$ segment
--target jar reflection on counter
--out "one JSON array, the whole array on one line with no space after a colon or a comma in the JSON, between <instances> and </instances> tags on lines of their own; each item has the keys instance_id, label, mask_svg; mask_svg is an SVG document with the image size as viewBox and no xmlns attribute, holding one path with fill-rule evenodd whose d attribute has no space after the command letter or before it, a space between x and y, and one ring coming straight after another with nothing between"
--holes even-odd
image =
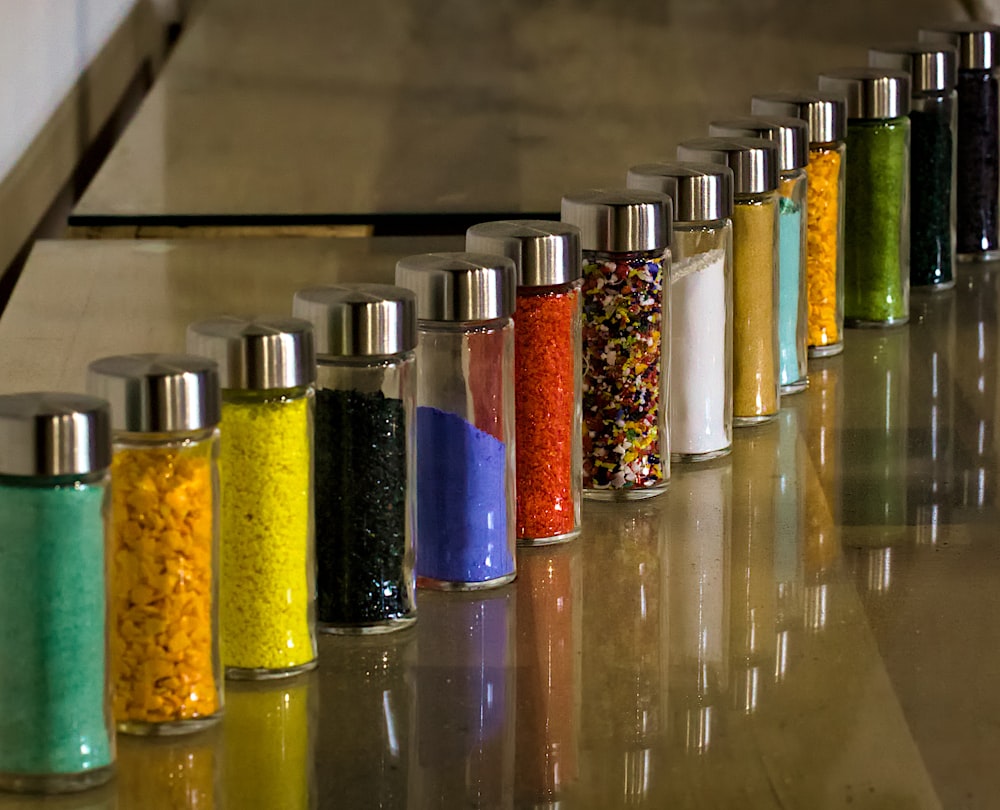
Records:
<instances>
[{"instance_id":1,"label":"jar reflection on counter","mask_svg":"<svg viewBox=\"0 0 1000 810\"><path fill-rule=\"evenodd\" d=\"M778 412L780 401L780 360L778 336L778 309L779 159L777 146L769 141L753 138L709 138L686 140L677 149L678 159L720 163L732 169L734 177L733 237L733 421L735 426L752 425L773 419Z\"/></svg>"},{"instance_id":2,"label":"jar reflection on counter","mask_svg":"<svg viewBox=\"0 0 1000 810\"><path fill-rule=\"evenodd\" d=\"M105 512L111 456L110 411L104 400L72 394L32 393L0 396L0 592L0 789L21 792L55 793L82 790L110 780L116 751L114 729L108 710L107 668L108 656Z\"/></svg>"},{"instance_id":3,"label":"jar reflection on counter","mask_svg":"<svg viewBox=\"0 0 1000 810\"><path fill-rule=\"evenodd\" d=\"M114 443L110 551L111 676L114 717L120 731L141 734L176 734L199 730L221 718L223 690L218 633L218 562L219 482L217 466L219 441L220 393L217 365L211 360L188 355L139 354L102 358L88 366L88 391L111 402Z\"/></svg>"},{"instance_id":4,"label":"jar reflection on counter","mask_svg":"<svg viewBox=\"0 0 1000 810\"><path fill-rule=\"evenodd\" d=\"M116 781L118 802L117 810L219 810L224 806L220 792L222 729L213 728L203 733L182 737L145 738L122 735L119 746L120 771Z\"/></svg>"},{"instance_id":5,"label":"jar reflection on counter","mask_svg":"<svg viewBox=\"0 0 1000 810\"><path fill-rule=\"evenodd\" d=\"M672 243L668 430L670 435L671 461L701 462L727 454L732 445L732 172L728 167L710 163L656 163L631 166L626 179L628 187L664 193L671 199L674 213Z\"/></svg>"},{"instance_id":6,"label":"jar reflection on counter","mask_svg":"<svg viewBox=\"0 0 1000 810\"><path fill-rule=\"evenodd\" d=\"M627 190L587 191L563 196L561 210L562 220L580 229L583 255L583 484L585 497L602 500L626 500L656 496L665 490L670 477L670 452L667 419L668 404L669 352L671 202L659 192Z\"/></svg>"},{"instance_id":7,"label":"jar reflection on counter","mask_svg":"<svg viewBox=\"0 0 1000 810\"><path fill-rule=\"evenodd\" d=\"M416 384L415 353L416 337L415 304L412 294L399 288L380 284L346 284L303 289L293 296L293 313L312 324L316 343L316 476L315 521L317 538L318 624L322 632L348 634L381 633L405 628L417 620L414 571L415 448L414 411Z\"/></svg>"}]
</instances>

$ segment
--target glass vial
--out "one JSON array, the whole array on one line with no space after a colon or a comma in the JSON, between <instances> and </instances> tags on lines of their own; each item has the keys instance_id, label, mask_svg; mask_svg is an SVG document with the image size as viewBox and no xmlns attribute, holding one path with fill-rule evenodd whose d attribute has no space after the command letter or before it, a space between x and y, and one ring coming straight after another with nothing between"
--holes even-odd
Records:
<instances>
[{"instance_id":1,"label":"glass vial","mask_svg":"<svg viewBox=\"0 0 1000 810\"><path fill-rule=\"evenodd\" d=\"M704 461L730 453L732 441L732 243L733 173L728 167L709 163L654 163L630 167L627 177L627 187L665 193L672 200L673 218L671 283L669 405L668 422L672 463Z\"/></svg>"},{"instance_id":2,"label":"glass vial","mask_svg":"<svg viewBox=\"0 0 1000 810\"><path fill-rule=\"evenodd\" d=\"M688 140L679 145L677 155L680 160L708 161L728 165L734 173L733 240L733 379L733 422L736 427L774 420L780 407L780 360L778 338L779 180L778 167L779 163L778 148L773 142L757 138L709 138Z\"/></svg>"},{"instance_id":3,"label":"glass vial","mask_svg":"<svg viewBox=\"0 0 1000 810\"><path fill-rule=\"evenodd\" d=\"M667 417L668 410L670 282L671 201L662 193L630 190L584 192L565 196L562 201L562 220L580 228L583 257L583 484L585 497L606 500L636 499L654 496L664 491L670 478L670 453Z\"/></svg>"},{"instance_id":4,"label":"glass vial","mask_svg":"<svg viewBox=\"0 0 1000 810\"><path fill-rule=\"evenodd\" d=\"M312 523L313 386L315 363L311 326L306 322L285 317L232 318L226 317L197 322L188 327L187 350L217 362L222 391L220 458L221 488L221 559L220 638L223 667L228 678L263 679L293 675L317 666L314 621L314 557Z\"/></svg>"},{"instance_id":5,"label":"glass vial","mask_svg":"<svg viewBox=\"0 0 1000 810\"><path fill-rule=\"evenodd\" d=\"M909 249L910 111L910 82L908 74L883 68L848 68L829 72L819 76L819 86L824 91L841 93L847 97L849 171L847 175L847 197L845 251L845 323L855 327L883 327L906 323L909 318Z\"/></svg>"},{"instance_id":6,"label":"glass vial","mask_svg":"<svg viewBox=\"0 0 1000 810\"><path fill-rule=\"evenodd\" d=\"M819 358L843 352L844 296L844 242L847 122L845 99L837 94L772 93L752 97L751 111L755 115L772 115L796 117L805 121L808 127L809 153L807 167L807 244L806 259L807 317L807 341L809 357Z\"/></svg>"},{"instance_id":7,"label":"glass vial","mask_svg":"<svg viewBox=\"0 0 1000 810\"><path fill-rule=\"evenodd\" d=\"M915 42L884 45L868 51L871 66L899 70L909 74L911 83L911 110L909 116L911 126L910 201L910 287L924 287L933 290L951 289L955 283L953 272L955 236L955 185L957 109L956 74L956 51L951 45Z\"/></svg>"},{"instance_id":8,"label":"glass vial","mask_svg":"<svg viewBox=\"0 0 1000 810\"><path fill-rule=\"evenodd\" d=\"M415 448L414 415L416 383L415 356L416 337L414 299L409 292L387 284L347 284L305 289L294 294L293 314L313 324L317 356L315 459L316 480L315 515L318 586L317 619L321 632L356 634L382 633L407 627L416 620L414 565L414 478Z\"/></svg>"},{"instance_id":9,"label":"glass vial","mask_svg":"<svg viewBox=\"0 0 1000 810\"><path fill-rule=\"evenodd\" d=\"M417 443L418 554L417 568L418 584L431 588L466 590L497 587L515 579L515 497L514 324L517 272L510 258L474 253L435 253L407 257L396 263L396 283L416 293L418 326Z\"/></svg>"},{"instance_id":10,"label":"glass vial","mask_svg":"<svg viewBox=\"0 0 1000 810\"><path fill-rule=\"evenodd\" d=\"M188 355L135 354L102 358L89 365L87 383L89 391L111 403L113 442L110 558L111 678L114 718L120 731L138 734L180 734L198 730L219 720L223 705L218 632L218 562L219 484L218 467L220 393L217 366L212 360Z\"/></svg>"},{"instance_id":11,"label":"glass vial","mask_svg":"<svg viewBox=\"0 0 1000 810\"><path fill-rule=\"evenodd\" d=\"M807 264L808 180L806 170L808 162L808 130L805 122L793 117L746 116L710 122L709 131L710 136L765 138L775 143L779 149L778 256L778 314L779 374L781 395L802 392L807 386L807 321L808 317Z\"/></svg>"},{"instance_id":12,"label":"glass vial","mask_svg":"<svg viewBox=\"0 0 1000 810\"><path fill-rule=\"evenodd\" d=\"M581 453L582 420L580 387L581 369L581 261L579 230L570 225L548 221L503 221L478 224L467 231L466 248L472 252L504 255L513 260L519 275L514 323L515 347L514 385L515 389L517 540L521 545L538 545L568 541L579 535L582 484Z\"/></svg>"},{"instance_id":13,"label":"glass vial","mask_svg":"<svg viewBox=\"0 0 1000 810\"><path fill-rule=\"evenodd\" d=\"M0 789L21 792L59 793L86 789L110 780L115 756L114 728L110 717L107 687L106 572L104 515L111 458L110 417L107 402L90 397L56 393L32 393L0 396L0 591Z\"/></svg>"},{"instance_id":14,"label":"glass vial","mask_svg":"<svg viewBox=\"0 0 1000 810\"><path fill-rule=\"evenodd\" d=\"M1000 217L998 213L998 195L1000 191L1000 101L998 97L998 77L1000 73L1000 26L971 22L954 22L919 31L921 41L949 44L956 47L958 52L957 97L956 228L956 247L958 260L987 261L1000 257Z\"/></svg>"}]
</instances>

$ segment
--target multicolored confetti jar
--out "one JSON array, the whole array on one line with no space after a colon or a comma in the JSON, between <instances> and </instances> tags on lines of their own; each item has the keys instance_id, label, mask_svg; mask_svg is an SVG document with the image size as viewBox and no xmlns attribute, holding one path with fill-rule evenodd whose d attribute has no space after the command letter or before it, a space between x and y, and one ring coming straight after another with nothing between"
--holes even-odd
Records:
<instances>
[{"instance_id":1,"label":"multicolored confetti jar","mask_svg":"<svg viewBox=\"0 0 1000 810\"><path fill-rule=\"evenodd\" d=\"M316 368L310 323L286 317L218 318L192 324L187 331L187 350L217 361L222 388L221 451L221 563L220 640L226 677L240 679L265 679L292 675L316 667L316 644L314 624L314 546L312 523L313 382Z\"/></svg>"},{"instance_id":2,"label":"multicolored confetti jar","mask_svg":"<svg viewBox=\"0 0 1000 810\"><path fill-rule=\"evenodd\" d=\"M73 394L32 393L0 396L0 678L0 789L19 792L59 793L82 790L110 780L115 754L114 728L108 711L105 510L111 449L109 408L105 401Z\"/></svg>"},{"instance_id":3,"label":"multicolored confetti jar","mask_svg":"<svg viewBox=\"0 0 1000 810\"><path fill-rule=\"evenodd\" d=\"M885 327L903 324L909 320L910 241L910 80L908 74L883 68L848 68L827 72L819 77L819 87L825 91L840 93L847 96L849 170L847 176L847 197L845 243L845 322L851 327Z\"/></svg>"},{"instance_id":4,"label":"multicolored confetti jar","mask_svg":"<svg viewBox=\"0 0 1000 810\"><path fill-rule=\"evenodd\" d=\"M919 31L921 41L947 44L956 47L958 56L957 99L956 224L957 259L961 261L991 261L1000 257L1000 119L1000 26L974 22L954 22Z\"/></svg>"},{"instance_id":5,"label":"multicolored confetti jar","mask_svg":"<svg viewBox=\"0 0 1000 810\"><path fill-rule=\"evenodd\" d=\"M583 254L583 484L586 497L605 500L647 498L665 491L670 475L670 450L667 424L669 355L669 285L671 218L671 202L664 193L630 190L611 191L595 190L565 196L562 201L562 219L580 229Z\"/></svg>"},{"instance_id":6,"label":"multicolored confetti jar","mask_svg":"<svg viewBox=\"0 0 1000 810\"><path fill-rule=\"evenodd\" d=\"M383 633L408 627L416 621L414 562L414 491L415 434L413 425L416 383L414 348L416 344L414 298L408 291L384 284L347 284L301 290L294 296L293 313L314 325L317 355L317 371L315 455L316 473L315 520L317 538L318 620L322 632L345 634Z\"/></svg>"},{"instance_id":7,"label":"multicolored confetti jar","mask_svg":"<svg viewBox=\"0 0 1000 810\"><path fill-rule=\"evenodd\" d=\"M808 93L778 93L753 96L751 109L754 115L789 116L802 119L808 125L809 151L806 173L808 177L806 275L808 317L807 322L808 356L816 358L834 355L843 351L844 276L843 261L847 125L845 100L839 94Z\"/></svg>"},{"instance_id":8,"label":"multicolored confetti jar","mask_svg":"<svg viewBox=\"0 0 1000 810\"><path fill-rule=\"evenodd\" d=\"M514 261L520 275L515 315L515 369L517 536L518 544L535 545L567 541L579 535L582 481L581 460L581 260L579 230L570 225L546 221L503 221L474 225L467 233L467 249L473 252L506 255Z\"/></svg>"},{"instance_id":9,"label":"multicolored confetti jar","mask_svg":"<svg viewBox=\"0 0 1000 810\"><path fill-rule=\"evenodd\" d=\"M178 734L196 731L219 721L224 704L218 628L219 423L221 404L216 362L191 355L138 354L103 358L89 365L88 391L111 402L113 437L110 560L110 674L114 718L120 731L138 734Z\"/></svg>"},{"instance_id":10,"label":"multicolored confetti jar","mask_svg":"<svg viewBox=\"0 0 1000 810\"><path fill-rule=\"evenodd\" d=\"M514 326L517 274L513 260L499 255L472 253L434 253L407 257L396 263L396 283L416 293L418 326L417 445L418 584L427 588L465 590L499 587L515 579L516 512L515 487Z\"/></svg>"},{"instance_id":11,"label":"multicolored confetti jar","mask_svg":"<svg viewBox=\"0 0 1000 810\"><path fill-rule=\"evenodd\" d=\"M658 163L633 166L627 174L628 187L664 192L672 199L674 215L672 242L669 401L669 422L671 461L702 462L731 452L732 439L732 242L733 174L729 167L709 163Z\"/></svg>"},{"instance_id":12,"label":"multicolored confetti jar","mask_svg":"<svg viewBox=\"0 0 1000 810\"><path fill-rule=\"evenodd\" d=\"M683 142L676 152L680 160L709 161L729 166L734 173L733 240L734 267L733 280L733 421L735 426L748 426L775 419L780 406L780 359L778 333L779 200L778 147L771 141L758 138L733 138L709 137Z\"/></svg>"},{"instance_id":13,"label":"multicolored confetti jar","mask_svg":"<svg viewBox=\"0 0 1000 810\"><path fill-rule=\"evenodd\" d=\"M797 118L774 116L744 116L711 122L709 130L711 136L765 138L777 144L779 153L778 308L779 377L781 394L786 395L804 391L808 384L807 369L807 224L808 180L805 168L808 162L808 130L805 123Z\"/></svg>"}]
</instances>

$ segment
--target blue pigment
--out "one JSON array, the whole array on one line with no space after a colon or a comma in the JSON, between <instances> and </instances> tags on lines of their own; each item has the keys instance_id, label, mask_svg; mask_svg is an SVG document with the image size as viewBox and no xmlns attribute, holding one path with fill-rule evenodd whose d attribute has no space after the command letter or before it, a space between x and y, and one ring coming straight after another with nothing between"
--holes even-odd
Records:
<instances>
[{"instance_id":1,"label":"blue pigment","mask_svg":"<svg viewBox=\"0 0 1000 810\"><path fill-rule=\"evenodd\" d=\"M485 582L514 573L515 567L509 544L507 519L506 448L504 443L458 416L435 408L422 406L417 409L417 573L419 577L448 582Z\"/></svg>"},{"instance_id":2,"label":"blue pigment","mask_svg":"<svg viewBox=\"0 0 1000 810\"><path fill-rule=\"evenodd\" d=\"M801 206L786 197L779 200L779 309L779 324L780 384L785 385L799 382L804 376L799 365L799 327L801 284L801 235L802 215Z\"/></svg>"}]
</instances>

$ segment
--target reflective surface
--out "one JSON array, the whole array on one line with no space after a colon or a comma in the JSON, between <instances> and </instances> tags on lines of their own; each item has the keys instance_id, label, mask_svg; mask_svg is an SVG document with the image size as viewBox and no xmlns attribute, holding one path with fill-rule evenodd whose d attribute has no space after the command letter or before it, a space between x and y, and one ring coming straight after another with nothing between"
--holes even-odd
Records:
<instances>
[{"instance_id":1,"label":"reflective surface","mask_svg":"<svg viewBox=\"0 0 1000 810\"><path fill-rule=\"evenodd\" d=\"M412 219L424 216L422 232L460 232L476 218L450 222L447 215L480 214L483 219L557 213L561 195L586 188L620 188L628 165L672 158L677 142L704 134L709 119L747 113L752 93L815 88L817 73L835 67L866 64L869 45L914 37L920 24L963 17L960 0L841 0L833 7L790 0L496 0L486 3L455 0L370 0L364 3L317 0L211 0L186 31L148 98L78 205L73 222L78 225L149 224L374 223L377 233L413 233Z\"/></svg>"},{"instance_id":2,"label":"reflective surface","mask_svg":"<svg viewBox=\"0 0 1000 810\"><path fill-rule=\"evenodd\" d=\"M47 802L0 795L0 807L119 810L166 808L594 808L994 808L1000 789L1000 650L1000 546L997 542L998 305L1000 265L961 265L955 290L914 297L910 325L891 330L847 331L844 354L812 363L808 391L790 399L775 422L735 432L732 456L703 464L677 466L666 495L637 503L585 503L582 537L560 548L520 550L517 582L484 595L420 592L418 622L412 630L377 638L322 638L319 671L288 683L230 687L221 728L169 741L120 738L120 775L104 789ZM40 243L0 323L0 375L4 390L82 386L85 361L115 351L173 351L183 345L186 322L221 312L288 311L292 291L306 284L354 279L389 280L396 258L421 251L455 249L455 239Z\"/></svg>"}]
</instances>

